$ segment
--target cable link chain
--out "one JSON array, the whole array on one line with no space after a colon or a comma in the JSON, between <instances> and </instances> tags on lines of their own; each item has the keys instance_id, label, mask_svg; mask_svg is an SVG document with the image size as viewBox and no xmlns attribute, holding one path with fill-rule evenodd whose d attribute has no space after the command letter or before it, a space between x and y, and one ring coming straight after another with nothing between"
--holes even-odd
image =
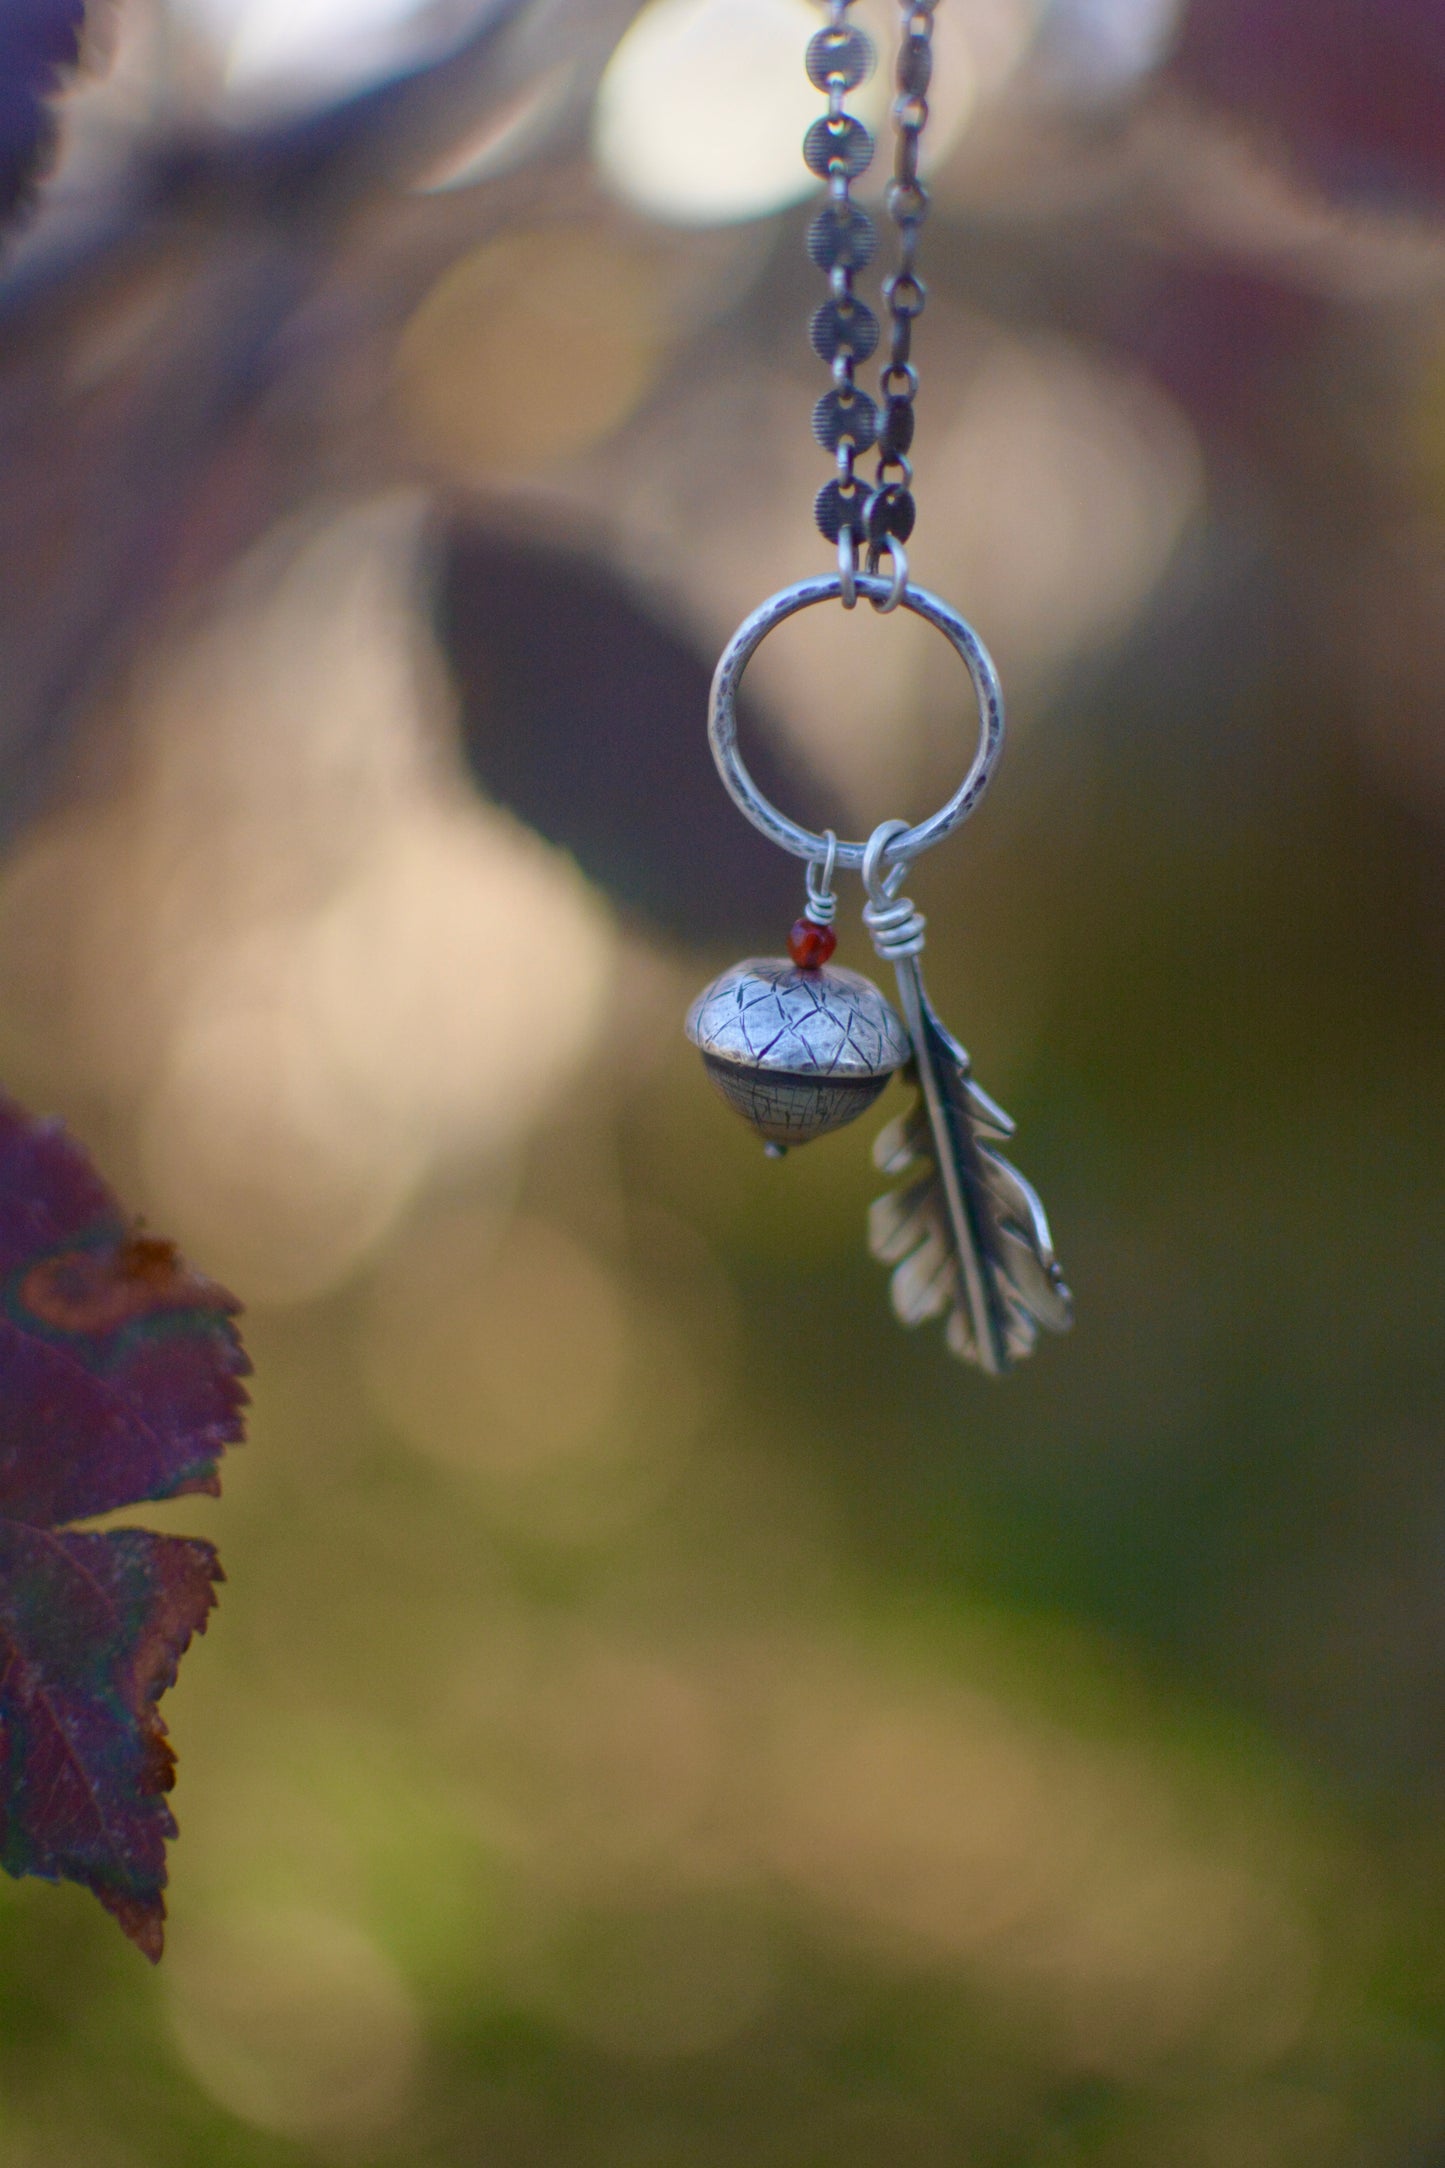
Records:
<instances>
[{"instance_id":1,"label":"cable link chain","mask_svg":"<svg viewBox=\"0 0 1445 2168\"><path fill-rule=\"evenodd\" d=\"M898 233L898 267L883 286L890 322L889 357L881 372L882 407L856 384L856 368L876 351L880 330L878 318L854 292L854 278L872 259L876 239L871 218L851 198L851 184L871 163L874 141L864 124L846 110L845 99L872 71L875 52L865 32L848 19L853 0L827 0L827 21L806 49L809 80L828 98L828 110L809 129L803 143L805 163L828 187L828 200L814 220L807 239L810 259L829 278L829 298L815 311L811 325L812 349L832 371L833 387L816 402L812 427L821 446L836 458L837 475L819 491L814 508L819 531L838 547L843 601L852 608L859 552L866 547L868 570L876 572L886 554L894 575L887 609L896 605L908 577L903 548L915 522L910 453L918 378L911 360L912 326L925 305L926 291L915 269L916 249L929 198L918 177L919 139L928 117L927 93L932 73L932 23L937 0L901 0L902 31L895 71L895 164L885 201ZM871 489L855 473L856 460L876 444L879 460Z\"/></svg>"},{"instance_id":2,"label":"cable link chain","mask_svg":"<svg viewBox=\"0 0 1445 2168\"><path fill-rule=\"evenodd\" d=\"M895 70L895 165L884 201L898 234L897 270L884 282L883 297L890 316L889 358L879 376L883 407L877 439L878 456L874 485L864 511L870 570L877 570L881 555L910 538L916 515L909 453L913 444L918 376L911 359L913 327L926 302L926 289L915 268L918 243L930 199L919 177L920 139L929 115L927 96L932 74L932 30L936 0L901 0L901 31Z\"/></svg>"}]
</instances>

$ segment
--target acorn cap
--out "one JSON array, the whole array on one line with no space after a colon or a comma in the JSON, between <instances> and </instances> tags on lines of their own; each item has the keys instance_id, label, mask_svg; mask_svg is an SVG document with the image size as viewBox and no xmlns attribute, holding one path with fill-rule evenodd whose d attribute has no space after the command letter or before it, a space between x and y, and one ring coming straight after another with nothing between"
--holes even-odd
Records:
<instances>
[{"instance_id":1,"label":"acorn cap","mask_svg":"<svg viewBox=\"0 0 1445 2168\"><path fill-rule=\"evenodd\" d=\"M732 967L703 990L687 1013L686 1034L710 1061L801 1076L863 1080L886 1077L910 1059L911 1047L900 1018L869 979L840 967L803 970L782 958L753 958Z\"/></svg>"}]
</instances>

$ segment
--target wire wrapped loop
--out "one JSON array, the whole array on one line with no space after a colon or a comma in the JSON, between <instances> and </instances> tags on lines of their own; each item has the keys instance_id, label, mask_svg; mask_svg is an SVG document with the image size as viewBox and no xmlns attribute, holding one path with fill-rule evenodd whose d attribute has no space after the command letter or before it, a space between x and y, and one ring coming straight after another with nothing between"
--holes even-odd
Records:
<instances>
[{"instance_id":1,"label":"wire wrapped loop","mask_svg":"<svg viewBox=\"0 0 1445 2168\"><path fill-rule=\"evenodd\" d=\"M899 838L910 834L908 822L894 818L879 825L865 847L861 873L867 897L862 916L880 959L896 964L919 954L925 945L927 921L908 899L896 894L911 862L909 855L898 855L885 871L884 860L890 846L896 846Z\"/></svg>"},{"instance_id":2,"label":"wire wrapped loop","mask_svg":"<svg viewBox=\"0 0 1445 2168\"><path fill-rule=\"evenodd\" d=\"M821 862L815 859L808 862L805 873L808 918L817 926L830 925L836 917L837 897L832 885L837 860L838 842L837 833L830 829L823 832L826 850Z\"/></svg>"}]
</instances>

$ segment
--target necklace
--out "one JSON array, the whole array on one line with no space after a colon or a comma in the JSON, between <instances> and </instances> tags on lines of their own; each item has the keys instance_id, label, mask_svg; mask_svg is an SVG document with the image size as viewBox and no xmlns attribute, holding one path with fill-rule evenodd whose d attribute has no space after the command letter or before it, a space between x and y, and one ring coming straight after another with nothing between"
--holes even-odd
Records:
<instances>
[{"instance_id":1,"label":"necklace","mask_svg":"<svg viewBox=\"0 0 1445 2168\"><path fill-rule=\"evenodd\" d=\"M903 0L895 75L895 168L885 201L897 238L897 265L882 285L891 338L877 401L857 384L857 370L878 348L880 322L853 286L874 252L874 224L850 193L874 152L870 132L845 103L872 67L871 41L848 17L853 0L828 0L826 23L807 45L807 74L828 105L804 136L804 161L828 191L809 231L808 252L830 289L811 319L811 345L833 378L814 410L813 431L837 467L815 500L816 525L837 551L837 570L780 590L744 620L722 654L713 681L707 728L722 782L743 814L777 846L805 861L805 909L789 935L787 958L752 958L721 974L692 1003L686 1027L715 1086L776 1156L851 1122L877 1100L897 1071L915 1092L912 1107L875 1140L874 1163L904 1184L876 1201L869 1215L870 1250L891 1269L892 1307L905 1326L942 1316L952 1353L997 1376L1031 1352L1040 1329L1066 1331L1073 1313L1038 1196L996 1148L1014 1132L1011 1120L974 1081L968 1056L935 1015L921 973L926 921L900 890L912 863L966 820L982 798L1003 747L1003 704L995 669L977 634L949 604L910 583L906 546L916 518L910 460L919 377L912 358L913 329L927 298L915 261L929 198L919 176L920 141L927 121L935 0ZM853 609L861 597L883 615L903 607L941 632L968 671L980 726L974 760L950 799L922 823L886 819L862 842L800 828L759 791L739 751L735 701L745 667L769 632L797 612L827 603ZM898 1009L862 975L833 966L836 874L859 872L865 897L862 918L880 958L895 969ZM871 484L856 469L870 450L877 453Z\"/></svg>"}]
</instances>

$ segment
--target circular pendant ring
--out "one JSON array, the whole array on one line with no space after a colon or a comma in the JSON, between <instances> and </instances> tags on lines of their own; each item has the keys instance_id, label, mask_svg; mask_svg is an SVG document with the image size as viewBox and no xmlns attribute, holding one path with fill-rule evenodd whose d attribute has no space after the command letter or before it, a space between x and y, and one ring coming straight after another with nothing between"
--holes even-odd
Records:
<instances>
[{"instance_id":1,"label":"circular pendant ring","mask_svg":"<svg viewBox=\"0 0 1445 2168\"><path fill-rule=\"evenodd\" d=\"M842 597L842 581L837 573L802 581L773 595L742 623L720 657L713 680L709 714L709 739L719 773L733 801L757 828L779 846L805 861L821 861L829 851L829 839L791 821L761 793L749 772L738 748L736 696L745 667L767 634L787 618L814 604ZM1002 695L992 660L964 617L931 593L909 585L899 597L899 605L924 619L946 637L967 667L979 707L979 741L972 764L952 798L926 820L902 831L888 846L887 857L894 864L914 859L967 819L984 794L1001 750L1003 737ZM856 592L876 603L889 600L890 581L859 572L855 577ZM836 843L836 865L854 870L862 868L867 841Z\"/></svg>"}]
</instances>

